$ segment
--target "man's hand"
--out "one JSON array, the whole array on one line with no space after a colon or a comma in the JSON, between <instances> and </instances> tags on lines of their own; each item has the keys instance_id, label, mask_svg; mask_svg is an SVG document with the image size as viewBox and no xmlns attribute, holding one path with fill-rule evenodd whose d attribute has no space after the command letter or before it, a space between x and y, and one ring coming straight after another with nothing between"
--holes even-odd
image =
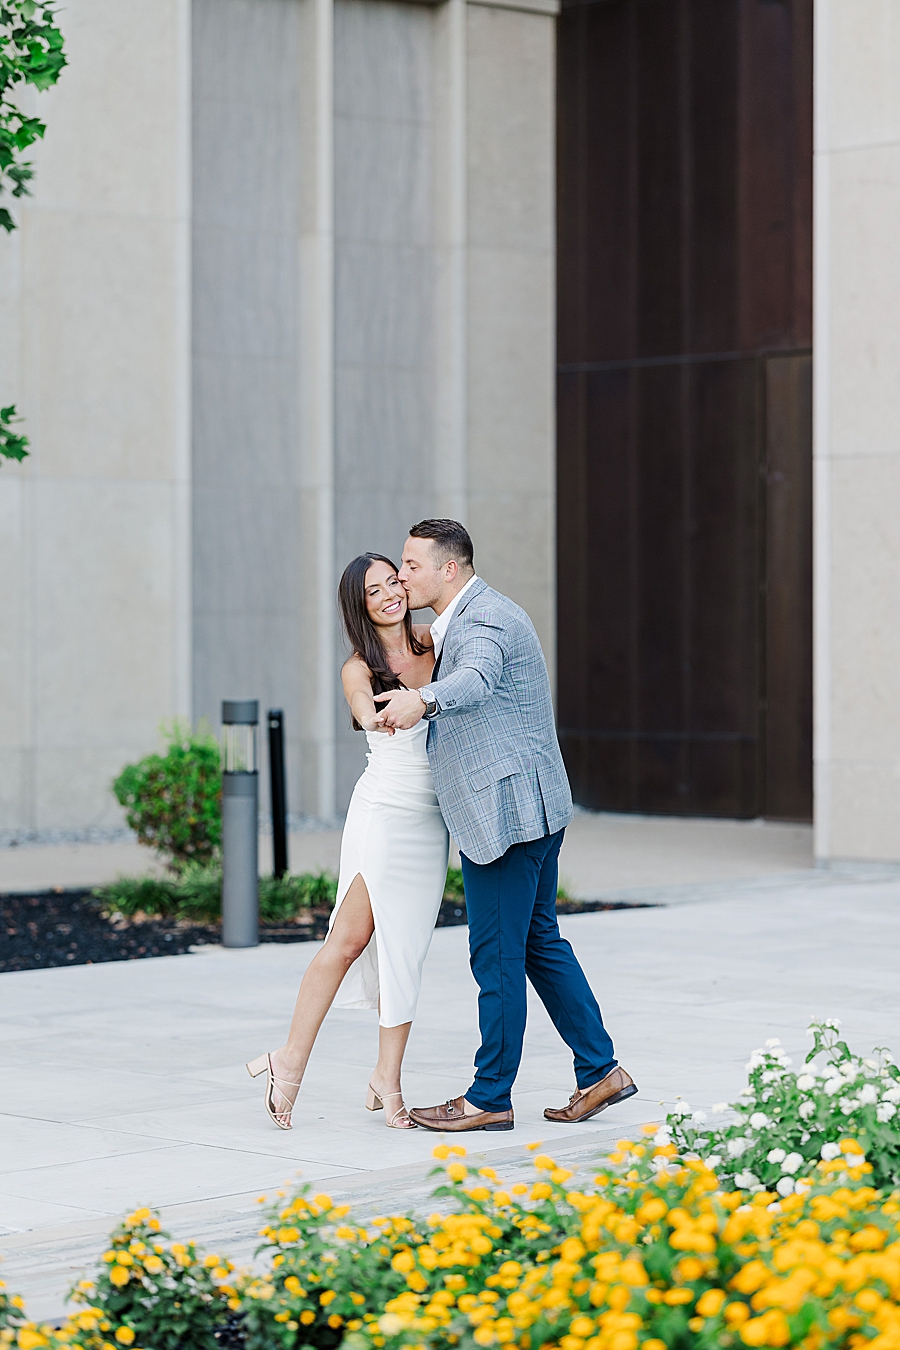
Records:
<instances>
[{"instance_id":1,"label":"man's hand","mask_svg":"<svg viewBox=\"0 0 900 1350\"><path fill-rule=\"evenodd\" d=\"M385 733L389 735L394 735L394 728L384 724L383 717L383 713L376 711L369 717L364 718L360 720L360 724L364 732L370 732Z\"/></svg>"},{"instance_id":2,"label":"man's hand","mask_svg":"<svg viewBox=\"0 0 900 1350\"><path fill-rule=\"evenodd\" d=\"M381 710L377 720L384 728L409 729L416 725L424 715L425 705L419 693L414 690L397 690L374 695L375 702L386 704Z\"/></svg>"}]
</instances>

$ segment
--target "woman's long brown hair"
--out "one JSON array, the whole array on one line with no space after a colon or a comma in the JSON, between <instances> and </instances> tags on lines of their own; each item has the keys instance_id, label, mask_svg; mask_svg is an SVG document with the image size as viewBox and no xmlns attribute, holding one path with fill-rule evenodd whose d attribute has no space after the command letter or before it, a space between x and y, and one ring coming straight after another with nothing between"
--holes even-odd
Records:
<instances>
[{"instance_id":1,"label":"woman's long brown hair","mask_svg":"<svg viewBox=\"0 0 900 1350\"><path fill-rule=\"evenodd\" d=\"M373 624L367 610L365 594L365 578L372 564L377 561L386 564L396 575L397 567L388 557L375 553L365 553L353 559L344 570L339 585L338 597L344 629L353 651L366 665L371 673L373 695L405 687L390 666L377 626ZM429 648L415 637L409 608L407 608L403 621L405 639L413 655L423 655ZM362 730L354 718L352 722L354 730Z\"/></svg>"}]
</instances>

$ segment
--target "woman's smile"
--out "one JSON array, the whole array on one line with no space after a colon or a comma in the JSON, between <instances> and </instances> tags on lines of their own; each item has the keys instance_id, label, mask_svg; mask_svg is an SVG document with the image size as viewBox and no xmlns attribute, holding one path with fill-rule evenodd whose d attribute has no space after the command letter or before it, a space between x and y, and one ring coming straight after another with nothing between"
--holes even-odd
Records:
<instances>
[{"instance_id":1,"label":"woman's smile","mask_svg":"<svg viewBox=\"0 0 900 1350\"><path fill-rule=\"evenodd\" d=\"M393 615L398 613L402 607L402 601L400 598L391 601L382 607L382 612L385 615Z\"/></svg>"}]
</instances>

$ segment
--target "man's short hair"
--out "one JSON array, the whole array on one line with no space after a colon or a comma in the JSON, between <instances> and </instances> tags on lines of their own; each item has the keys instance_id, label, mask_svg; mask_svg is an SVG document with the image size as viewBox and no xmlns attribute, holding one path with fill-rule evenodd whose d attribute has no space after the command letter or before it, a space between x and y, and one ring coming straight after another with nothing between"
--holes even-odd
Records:
<instances>
[{"instance_id":1,"label":"man's short hair","mask_svg":"<svg viewBox=\"0 0 900 1350\"><path fill-rule=\"evenodd\" d=\"M473 547L471 538L465 527L456 520L439 518L423 520L409 529L409 537L427 539L433 542L435 556L440 567L451 560L455 560L460 567L466 569L473 569Z\"/></svg>"}]
</instances>

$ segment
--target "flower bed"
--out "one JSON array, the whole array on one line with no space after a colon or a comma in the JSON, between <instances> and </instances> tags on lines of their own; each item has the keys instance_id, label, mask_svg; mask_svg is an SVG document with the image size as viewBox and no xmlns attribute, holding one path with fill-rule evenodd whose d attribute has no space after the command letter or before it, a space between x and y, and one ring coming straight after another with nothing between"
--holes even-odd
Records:
<instances>
[{"instance_id":1,"label":"flower bed","mask_svg":"<svg viewBox=\"0 0 900 1350\"><path fill-rule=\"evenodd\" d=\"M257 1271L236 1271L226 1258L169 1239L149 1209L137 1210L114 1232L95 1277L72 1290L76 1310L59 1329L27 1323L21 1303L0 1291L0 1344L24 1350L78 1346L85 1350L299 1350L436 1350L510 1346L522 1350L740 1350L744 1347L795 1347L804 1350L900 1350L900 1191L895 1190L900 1144L893 1107L900 1074L886 1050L869 1059L854 1058L832 1023L814 1023L814 1047L798 1076L776 1041L752 1056L748 1088L723 1125L713 1127L685 1105L663 1127L647 1126L643 1141L622 1140L589 1186L573 1186L573 1174L544 1154L534 1157L535 1181L504 1185L490 1166L470 1172L463 1146L440 1144L433 1153L445 1166L435 1214L382 1217L362 1225L324 1194L284 1194L266 1211ZM838 1129L848 1118L860 1126L855 1132Z\"/></svg>"},{"instance_id":2,"label":"flower bed","mask_svg":"<svg viewBox=\"0 0 900 1350\"><path fill-rule=\"evenodd\" d=\"M571 1174L545 1155L535 1157L536 1181L504 1187L490 1167L469 1173L461 1147L439 1146L434 1153L447 1162L445 1181L435 1195L451 1209L426 1218L393 1215L362 1226L327 1196L301 1191L268 1210L263 1234L264 1274L238 1274L219 1255L202 1256L192 1245L166 1242L149 1210L138 1211L114 1234L97 1279L74 1291L82 1306L60 1330L33 1326L7 1300L0 1307L0 1342L23 1350L76 1345L89 1350L213 1350L230 1314L240 1319L244 1350L346 1345L347 1350L429 1350L447 1346L514 1346L529 1350L678 1350L690 1347L801 1347L805 1350L896 1350L900 1345L900 1195L877 1192L859 1142L846 1138L838 1157L818 1164L792 1194L722 1192L716 1175L697 1159L679 1159L674 1146L623 1140L590 1187L570 1189Z\"/></svg>"}]
</instances>

